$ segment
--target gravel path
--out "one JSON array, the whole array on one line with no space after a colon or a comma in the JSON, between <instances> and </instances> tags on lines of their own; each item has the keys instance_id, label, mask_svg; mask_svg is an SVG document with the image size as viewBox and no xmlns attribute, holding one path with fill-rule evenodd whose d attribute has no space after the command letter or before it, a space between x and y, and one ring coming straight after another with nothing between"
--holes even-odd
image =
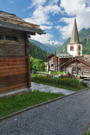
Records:
<instances>
[{"instance_id":1,"label":"gravel path","mask_svg":"<svg viewBox=\"0 0 90 135\"><path fill-rule=\"evenodd\" d=\"M36 108L33 109L16 116L15 116L4 121L0 122L0 135L83 135L83 132L87 125L90 121L90 92L89 90L87 91L83 91L79 93L64 98L40 107Z\"/></svg>"},{"instance_id":2,"label":"gravel path","mask_svg":"<svg viewBox=\"0 0 90 135\"><path fill-rule=\"evenodd\" d=\"M32 82L31 85L31 89L33 90L37 90L46 92L55 93L61 93L65 95L69 95L73 93L75 93L75 91L73 91L61 88L57 88L52 86L45 85Z\"/></svg>"}]
</instances>

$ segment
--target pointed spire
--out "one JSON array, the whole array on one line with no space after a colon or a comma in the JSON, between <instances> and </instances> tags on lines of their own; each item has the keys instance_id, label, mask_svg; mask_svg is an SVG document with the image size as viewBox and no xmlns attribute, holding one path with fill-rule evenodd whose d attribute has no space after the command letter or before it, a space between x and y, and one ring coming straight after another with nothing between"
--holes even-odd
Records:
<instances>
[{"instance_id":1,"label":"pointed spire","mask_svg":"<svg viewBox=\"0 0 90 135\"><path fill-rule=\"evenodd\" d=\"M80 43L79 41L79 37L77 25L76 19L75 17L73 28L71 38L70 43L77 43L75 44Z\"/></svg>"}]
</instances>

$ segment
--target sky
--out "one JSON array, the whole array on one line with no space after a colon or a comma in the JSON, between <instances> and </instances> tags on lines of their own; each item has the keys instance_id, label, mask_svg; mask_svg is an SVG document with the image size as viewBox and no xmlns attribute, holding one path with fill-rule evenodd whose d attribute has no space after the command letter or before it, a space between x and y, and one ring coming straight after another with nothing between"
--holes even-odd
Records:
<instances>
[{"instance_id":1,"label":"sky","mask_svg":"<svg viewBox=\"0 0 90 135\"><path fill-rule=\"evenodd\" d=\"M69 37L70 37L74 20L76 16L78 28L80 30L83 28L90 28L90 0L0 0L0 10L8 12L13 13L22 18L26 21L32 23L40 25L40 26L44 31L45 29L46 34L41 35L35 34L37 35L30 37L33 39L45 44L49 44L54 45L61 44Z\"/></svg>"}]
</instances>

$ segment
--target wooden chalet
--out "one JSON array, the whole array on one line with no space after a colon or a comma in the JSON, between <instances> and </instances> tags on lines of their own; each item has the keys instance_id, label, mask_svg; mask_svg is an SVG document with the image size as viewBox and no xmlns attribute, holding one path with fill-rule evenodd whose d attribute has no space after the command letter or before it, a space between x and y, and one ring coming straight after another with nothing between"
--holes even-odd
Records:
<instances>
[{"instance_id":1,"label":"wooden chalet","mask_svg":"<svg viewBox=\"0 0 90 135\"><path fill-rule=\"evenodd\" d=\"M57 54L52 54L49 56L48 57L48 70L51 71L61 71L61 65L72 58L72 56L68 54L62 53L64 54L59 54L55 55Z\"/></svg>"},{"instance_id":2,"label":"wooden chalet","mask_svg":"<svg viewBox=\"0 0 90 135\"><path fill-rule=\"evenodd\" d=\"M0 93L6 92L9 91L22 89L26 89L30 88L31 84L30 73L30 69L28 53L28 45L29 47L28 37L30 37L30 35L35 35L36 33L41 34L45 33L41 30L39 25L31 24L26 22L20 18L18 17L14 14L12 14L5 12L0 11Z\"/></svg>"},{"instance_id":3,"label":"wooden chalet","mask_svg":"<svg viewBox=\"0 0 90 135\"><path fill-rule=\"evenodd\" d=\"M76 56L78 57L72 57L72 56L67 54L63 54L57 55L51 54L48 58L48 67L49 71L64 71L74 75L79 75L79 76L84 78L89 77L90 77L90 55L84 55L80 57Z\"/></svg>"},{"instance_id":4,"label":"wooden chalet","mask_svg":"<svg viewBox=\"0 0 90 135\"><path fill-rule=\"evenodd\" d=\"M90 77L90 62L87 60L85 60L85 57L75 57L71 59L61 65L61 69L64 71L69 72L71 74L75 75L79 75L81 77L85 77L83 78L88 77Z\"/></svg>"}]
</instances>

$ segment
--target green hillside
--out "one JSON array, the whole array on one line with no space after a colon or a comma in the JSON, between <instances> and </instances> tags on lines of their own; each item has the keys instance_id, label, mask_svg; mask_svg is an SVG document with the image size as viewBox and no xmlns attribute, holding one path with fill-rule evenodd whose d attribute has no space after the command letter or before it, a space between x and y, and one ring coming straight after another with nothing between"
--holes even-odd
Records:
<instances>
[{"instance_id":1,"label":"green hillside","mask_svg":"<svg viewBox=\"0 0 90 135\"><path fill-rule=\"evenodd\" d=\"M83 45L83 54L90 54L90 28L88 29L82 29L79 33L80 41ZM65 42L57 51L57 53L67 52L67 45L69 44L70 40L70 38L68 38Z\"/></svg>"},{"instance_id":2,"label":"green hillside","mask_svg":"<svg viewBox=\"0 0 90 135\"><path fill-rule=\"evenodd\" d=\"M34 58L40 59L44 61L47 61L47 57L49 54L45 51L44 51L40 48L35 45L34 43L30 42L30 46L29 51L30 56L32 56Z\"/></svg>"},{"instance_id":3,"label":"green hillside","mask_svg":"<svg viewBox=\"0 0 90 135\"><path fill-rule=\"evenodd\" d=\"M83 45L83 53L86 54L90 54L90 28L88 29L82 29L80 32L80 40Z\"/></svg>"}]
</instances>

